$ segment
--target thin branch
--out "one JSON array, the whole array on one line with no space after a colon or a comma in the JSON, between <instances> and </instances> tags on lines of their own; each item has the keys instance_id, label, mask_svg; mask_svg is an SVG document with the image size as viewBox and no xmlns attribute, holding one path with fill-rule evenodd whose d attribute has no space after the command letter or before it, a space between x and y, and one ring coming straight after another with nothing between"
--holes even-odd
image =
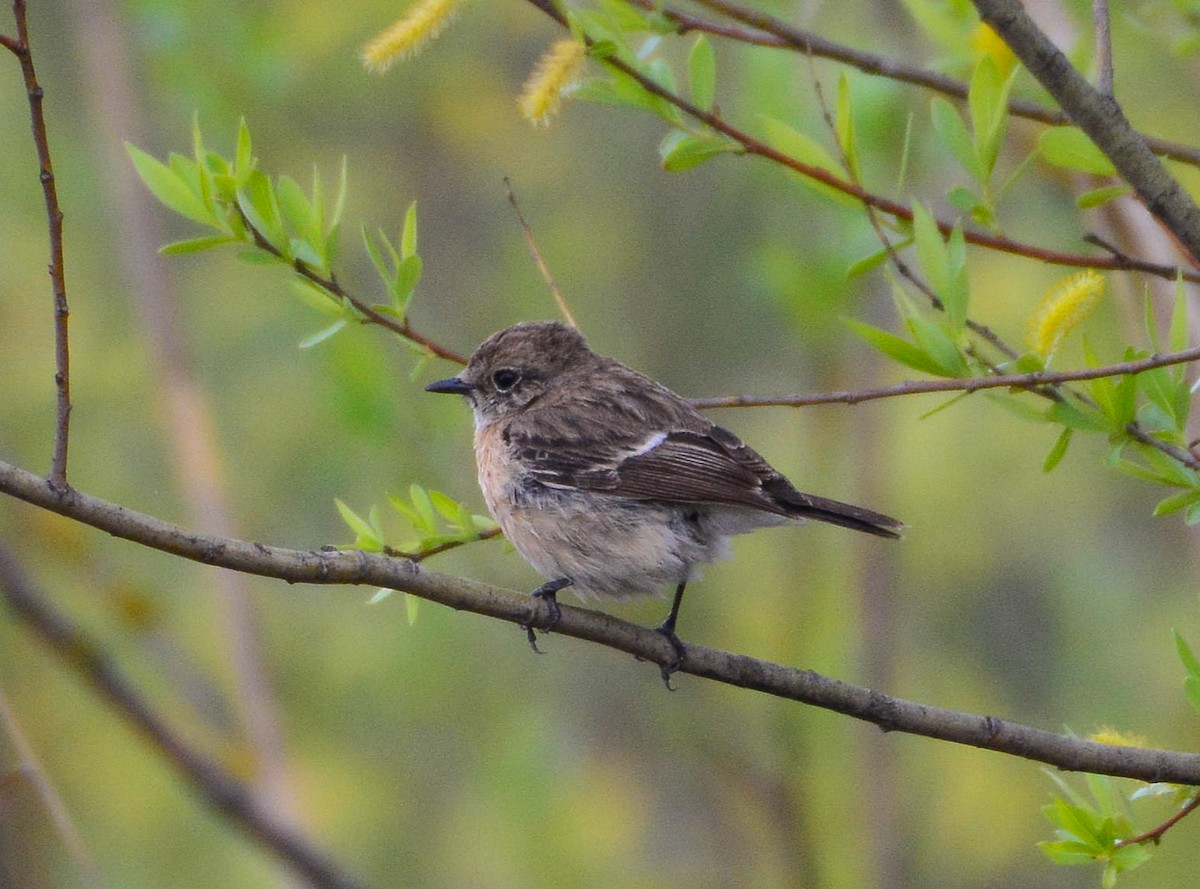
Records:
<instances>
[{"instance_id":1,"label":"thin branch","mask_svg":"<svg viewBox=\"0 0 1200 889\"><path fill-rule=\"evenodd\" d=\"M1097 80L1096 89L1100 95L1111 99L1114 95L1114 77L1110 17L1108 0L1092 0L1092 7L1095 47L1095 58L1097 69Z\"/></svg>"},{"instance_id":2,"label":"thin branch","mask_svg":"<svg viewBox=\"0 0 1200 889\"><path fill-rule=\"evenodd\" d=\"M23 50L19 41L14 38L4 34L0 34L0 45L7 49L15 55L19 57L23 54Z\"/></svg>"},{"instance_id":3,"label":"thin branch","mask_svg":"<svg viewBox=\"0 0 1200 889\"><path fill-rule=\"evenodd\" d=\"M132 683L119 670L97 642L86 635L38 593L7 551L0 547L0 592L13 612L41 637L65 663L75 670L168 761L188 784L213 807L291 866L313 886L322 889L361 889L361 885L292 826L278 819L271 809L261 804L251 790L230 776L218 763L191 746L152 709ZM53 496L60 496L43 481L42 488Z\"/></svg>"},{"instance_id":4,"label":"thin branch","mask_svg":"<svg viewBox=\"0 0 1200 889\"><path fill-rule=\"evenodd\" d=\"M1200 793L1190 799L1172 816L1157 826L1143 833L1127 839L1117 841L1117 847L1151 842L1158 843L1166 832L1198 808L1200 808Z\"/></svg>"},{"instance_id":5,"label":"thin branch","mask_svg":"<svg viewBox=\"0 0 1200 889\"><path fill-rule=\"evenodd\" d=\"M279 249L251 224L239 207L238 211L246 228L251 234L256 247L288 263L296 273L326 291L351 305L370 322L385 328L422 347L435 356L463 365L467 363L466 357L438 344L414 329L407 318L401 319L378 311L346 291L334 277L326 278L320 275L301 259L287 261Z\"/></svg>"},{"instance_id":6,"label":"thin branch","mask_svg":"<svg viewBox=\"0 0 1200 889\"><path fill-rule=\"evenodd\" d=\"M1000 35L1030 72L1055 99L1076 125L1082 128L1111 161L1155 218L1176 237L1194 263L1200 255L1200 208L1153 154L1122 112L1115 100L1096 91L1028 15L1019 0L972 0L982 19Z\"/></svg>"},{"instance_id":7,"label":"thin branch","mask_svg":"<svg viewBox=\"0 0 1200 889\"><path fill-rule=\"evenodd\" d=\"M695 0L705 6L755 29L747 32L721 23L709 22L669 8L661 9L663 16L678 24L680 32L699 31L755 45L784 48L850 65L868 74L918 86L962 100L968 98L969 84L938 71L909 64L900 60L856 49L830 40L816 33L797 28L766 13L720 0ZM1053 126L1070 125L1072 120L1061 110L1025 99L1011 98L1008 103L1008 111L1015 116ZM1200 148L1155 137L1144 136L1146 143L1155 153L1195 166L1200 166ZM653 8L655 0L627 0L643 8Z\"/></svg>"},{"instance_id":8,"label":"thin branch","mask_svg":"<svg viewBox=\"0 0 1200 889\"><path fill-rule=\"evenodd\" d=\"M467 540L458 540L450 541L419 551L409 552L391 549L385 550L387 556L401 558L417 563L434 556L468 544L496 538L503 534L499 526L480 533L476 536Z\"/></svg>"},{"instance_id":9,"label":"thin branch","mask_svg":"<svg viewBox=\"0 0 1200 889\"><path fill-rule=\"evenodd\" d=\"M1200 754L1104 744L1001 720L912 702L821 675L688 642L682 672L835 711L874 724L886 731L900 731L1023 757L1069 770L1200 786ZM356 551L296 551L190 531L73 490L58 492L36 475L0 461L0 492L151 548L200 562L295 583L359 584L405 591L441 604L522 625L548 626L550 607L525 595L431 571L410 561ZM661 664L673 659L676 653L663 635L602 613L564 605L554 633L587 640ZM110 669L105 660L84 660L88 669ZM248 804L240 791L235 797L242 809Z\"/></svg>"},{"instance_id":10,"label":"thin branch","mask_svg":"<svg viewBox=\"0 0 1200 889\"><path fill-rule=\"evenodd\" d=\"M867 401L922 393L971 392L996 388L1035 390L1042 387L1113 376L1132 375L1162 367L1186 363L1200 360L1200 346L1184 350L1100 367L1058 372L1043 371L1015 374L1000 374L963 379L910 380L894 385L880 388L778 396L751 396L739 395L689 399L692 405L700 409L773 406L803 406L840 403L852 405Z\"/></svg>"},{"instance_id":11,"label":"thin branch","mask_svg":"<svg viewBox=\"0 0 1200 889\"><path fill-rule=\"evenodd\" d=\"M702 109L663 86L619 58L608 56L601 60L604 64L634 80L647 92L668 102L685 114L738 143L744 153L761 157L835 189L898 219L912 221L912 208L886 197L866 190L823 169L803 162L771 147L728 123L716 114ZM1171 280L1178 278L1200 284L1200 272L1154 263L1120 257L1087 255L1047 249L999 235L967 229L963 233L966 241L975 245L1056 265L1071 267L1144 272ZM553 0L525 0L561 24L566 23ZM938 229L947 236L953 227L950 223L937 219Z\"/></svg>"},{"instance_id":12,"label":"thin branch","mask_svg":"<svg viewBox=\"0 0 1200 889\"><path fill-rule=\"evenodd\" d=\"M81 882L92 889L103 889L105 882L90 855L63 801L44 770L33 746L25 734L12 709L2 688L0 688L0 730L9 737L20 761L20 768L29 779L75 865Z\"/></svg>"},{"instance_id":13,"label":"thin branch","mask_svg":"<svg viewBox=\"0 0 1200 889\"><path fill-rule=\"evenodd\" d=\"M63 248L63 214L59 205L43 106L44 91L37 81L30 41L24 0L13 0L12 6L17 28L17 39L5 38L4 45L15 54L20 63L30 111L32 133L39 165L39 174L48 221L50 254L49 271L53 296L55 350L56 421L54 446L49 479L56 488L65 489L71 405L70 392L68 321L69 317Z\"/></svg>"},{"instance_id":14,"label":"thin branch","mask_svg":"<svg viewBox=\"0 0 1200 889\"><path fill-rule=\"evenodd\" d=\"M578 328L578 324L548 268L543 258L533 235L532 229L526 220L520 208L510 181L506 176L504 180L508 200L512 206L519 222L524 238L534 260L535 264L552 294L564 318L571 327Z\"/></svg>"}]
</instances>

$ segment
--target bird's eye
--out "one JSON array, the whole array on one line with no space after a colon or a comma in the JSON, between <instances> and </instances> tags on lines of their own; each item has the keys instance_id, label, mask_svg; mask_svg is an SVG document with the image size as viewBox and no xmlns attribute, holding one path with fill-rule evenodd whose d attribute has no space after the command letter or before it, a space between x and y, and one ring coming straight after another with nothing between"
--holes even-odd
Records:
<instances>
[{"instance_id":1,"label":"bird's eye","mask_svg":"<svg viewBox=\"0 0 1200 889\"><path fill-rule=\"evenodd\" d=\"M521 377L515 369L503 368L493 372L492 380L498 391L502 392L506 392L512 389Z\"/></svg>"}]
</instances>

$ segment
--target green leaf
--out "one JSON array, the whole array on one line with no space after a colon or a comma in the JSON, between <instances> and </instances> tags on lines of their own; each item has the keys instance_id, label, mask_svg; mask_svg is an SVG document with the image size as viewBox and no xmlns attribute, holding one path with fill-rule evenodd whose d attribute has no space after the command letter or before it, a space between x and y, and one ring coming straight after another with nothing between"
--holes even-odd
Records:
<instances>
[{"instance_id":1,"label":"green leaf","mask_svg":"<svg viewBox=\"0 0 1200 889\"><path fill-rule=\"evenodd\" d=\"M945 376L943 368L922 350L912 343L887 331L849 318L847 322L856 333L879 351L890 358L916 370L938 376Z\"/></svg>"},{"instance_id":2,"label":"green leaf","mask_svg":"<svg viewBox=\"0 0 1200 889\"><path fill-rule=\"evenodd\" d=\"M409 626L414 626L417 621L421 599L417 596L405 592L405 598L406 616Z\"/></svg>"},{"instance_id":3,"label":"green leaf","mask_svg":"<svg viewBox=\"0 0 1200 889\"><path fill-rule=\"evenodd\" d=\"M1112 200L1132 193L1132 189L1128 185L1119 184L1103 186L1080 194L1076 199L1076 206L1080 209L1091 209L1102 205Z\"/></svg>"},{"instance_id":4,"label":"green leaf","mask_svg":"<svg viewBox=\"0 0 1200 889\"><path fill-rule=\"evenodd\" d=\"M138 175L154 196L164 205L183 216L208 226L217 226L217 221L202 200L174 170L131 144L126 142L126 149Z\"/></svg>"},{"instance_id":5,"label":"green leaf","mask_svg":"<svg viewBox=\"0 0 1200 889\"><path fill-rule=\"evenodd\" d=\"M1074 127L1054 127L1044 131L1039 138L1039 153L1049 164L1100 176L1116 176L1116 170L1112 163L1080 128Z\"/></svg>"},{"instance_id":6,"label":"green leaf","mask_svg":"<svg viewBox=\"0 0 1200 889\"><path fill-rule=\"evenodd\" d=\"M705 111L712 111L715 93L715 56L711 43L701 34L696 38L688 57L688 67L691 97L693 104Z\"/></svg>"},{"instance_id":7,"label":"green leaf","mask_svg":"<svg viewBox=\"0 0 1200 889\"><path fill-rule=\"evenodd\" d=\"M1082 844L1066 841L1043 841L1036 844L1053 863L1070 866L1085 865L1091 864L1097 857Z\"/></svg>"},{"instance_id":8,"label":"green leaf","mask_svg":"<svg viewBox=\"0 0 1200 889\"><path fill-rule=\"evenodd\" d=\"M1073 432L1072 428L1065 426L1051 450L1044 461L1043 470L1046 474L1054 470L1059 464L1067 452Z\"/></svg>"},{"instance_id":9,"label":"green leaf","mask_svg":"<svg viewBox=\"0 0 1200 889\"><path fill-rule=\"evenodd\" d=\"M1016 71L1006 78L1001 75L991 56L983 55L976 67L969 89L968 103L972 120L974 139L974 151L984 178L991 178L1007 126L1007 102Z\"/></svg>"},{"instance_id":10,"label":"green leaf","mask_svg":"<svg viewBox=\"0 0 1200 889\"><path fill-rule=\"evenodd\" d=\"M375 605L389 597L396 591L388 588L378 588L372 596L368 599L367 604L370 605Z\"/></svg>"},{"instance_id":11,"label":"green leaf","mask_svg":"<svg viewBox=\"0 0 1200 889\"><path fill-rule=\"evenodd\" d=\"M421 278L423 270L423 262L420 256L414 254L407 257L399 263L391 288L394 304L399 311L402 319L406 313L414 291Z\"/></svg>"},{"instance_id":12,"label":"green leaf","mask_svg":"<svg viewBox=\"0 0 1200 889\"><path fill-rule=\"evenodd\" d=\"M158 250L162 255L181 255L194 253L231 243L235 243L239 240L229 235L212 235L178 241L165 245Z\"/></svg>"},{"instance_id":13,"label":"green leaf","mask_svg":"<svg viewBox=\"0 0 1200 889\"><path fill-rule=\"evenodd\" d=\"M907 238L891 246L892 250L882 247L852 263L847 269L845 275L848 280L865 274L873 270L888 260L892 251L898 251L911 244L911 239Z\"/></svg>"},{"instance_id":14,"label":"green leaf","mask_svg":"<svg viewBox=\"0 0 1200 889\"><path fill-rule=\"evenodd\" d=\"M417 251L417 201L412 201L407 209L402 230L400 244L400 255L402 259L408 259L416 255Z\"/></svg>"},{"instance_id":15,"label":"green leaf","mask_svg":"<svg viewBox=\"0 0 1200 889\"><path fill-rule=\"evenodd\" d=\"M1173 634L1178 657L1190 676L1200 679L1200 662L1183 636L1177 631L1173 630Z\"/></svg>"},{"instance_id":16,"label":"green leaf","mask_svg":"<svg viewBox=\"0 0 1200 889\"><path fill-rule=\"evenodd\" d=\"M1087 406L1081 406L1071 402L1065 401L1054 403L1049 410L1050 418L1071 428L1086 431L1108 433L1111 429L1110 424L1105 420L1104 415L1095 409Z\"/></svg>"},{"instance_id":17,"label":"green leaf","mask_svg":"<svg viewBox=\"0 0 1200 889\"><path fill-rule=\"evenodd\" d=\"M941 368L940 375L952 377L961 377L967 374L967 365L958 344L944 326L938 322L916 316L905 319L906 325L914 337L918 346Z\"/></svg>"},{"instance_id":18,"label":"green leaf","mask_svg":"<svg viewBox=\"0 0 1200 889\"><path fill-rule=\"evenodd\" d=\"M740 146L735 142L723 136L707 135L696 135L680 130L673 130L664 137L659 149L663 167L669 172L682 172L697 166L721 154L741 151Z\"/></svg>"},{"instance_id":19,"label":"green leaf","mask_svg":"<svg viewBox=\"0 0 1200 889\"><path fill-rule=\"evenodd\" d=\"M979 164L972 138L958 112L952 104L942 97L935 97L931 102L931 118L934 131L943 145L947 148L966 172L974 179L982 184L985 178Z\"/></svg>"},{"instance_id":20,"label":"green leaf","mask_svg":"<svg viewBox=\"0 0 1200 889\"><path fill-rule=\"evenodd\" d=\"M837 140L854 181L859 181L861 177L859 157L855 135L852 98L849 80L844 72L839 76L838 87L838 95L835 122L835 129Z\"/></svg>"},{"instance_id":21,"label":"green leaf","mask_svg":"<svg viewBox=\"0 0 1200 889\"><path fill-rule=\"evenodd\" d=\"M426 490L421 486L414 483L410 487L410 499L419 521L415 522L418 529L430 533L435 533L437 529L437 522L432 503Z\"/></svg>"},{"instance_id":22,"label":"green leaf","mask_svg":"<svg viewBox=\"0 0 1200 889\"><path fill-rule=\"evenodd\" d=\"M816 140L775 118L765 117L762 121L766 140L770 146L796 160L830 174L840 180L847 181L848 174L842 165ZM839 205L857 209L862 203L856 198L817 179L798 173L800 183Z\"/></svg>"},{"instance_id":23,"label":"green leaf","mask_svg":"<svg viewBox=\"0 0 1200 889\"><path fill-rule=\"evenodd\" d=\"M1185 696L1189 704L1196 713L1200 716L1200 676L1189 676L1184 678L1184 688Z\"/></svg>"},{"instance_id":24,"label":"green leaf","mask_svg":"<svg viewBox=\"0 0 1200 889\"><path fill-rule=\"evenodd\" d=\"M1177 274L1175 282L1175 300L1168 335L1169 348L1173 351L1182 351L1188 347L1189 335L1189 326L1188 303L1183 287L1183 281L1181 275Z\"/></svg>"},{"instance_id":25,"label":"green leaf","mask_svg":"<svg viewBox=\"0 0 1200 889\"><path fill-rule=\"evenodd\" d=\"M337 321L325 328L301 340L298 344L298 348L304 350L309 349L323 342L336 334L346 326L348 321L344 318Z\"/></svg>"},{"instance_id":26,"label":"green leaf","mask_svg":"<svg viewBox=\"0 0 1200 889\"><path fill-rule=\"evenodd\" d=\"M238 193L238 206L249 222L269 243L283 254L286 259L291 260L291 252L289 240L285 235L281 214L276 196L268 177L260 171L255 170L249 175L245 185Z\"/></svg>"},{"instance_id":27,"label":"green leaf","mask_svg":"<svg viewBox=\"0 0 1200 889\"><path fill-rule=\"evenodd\" d=\"M949 258L947 249L936 221L926 206L915 201L912 208L913 216L913 236L920 265L934 290L940 294L949 276Z\"/></svg>"},{"instance_id":28,"label":"green leaf","mask_svg":"<svg viewBox=\"0 0 1200 889\"><path fill-rule=\"evenodd\" d=\"M255 172L256 162L252 152L252 139L246 122L243 117L239 123L236 148L235 161L233 169L237 189L241 190L248 185L251 174Z\"/></svg>"},{"instance_id":29,"label":"green leaf","mask_svg":"<svg viewBox=\"0 0 1200 889\"><path fill-rule=\"evenodd\" d=\"M362 518L340 499L335 499L336 506L344 521L356 535L356 539L353 545L357 548L375 552L380 551L385 547L376 527L377 523L373 523Z\"/></svg>"}]
</instances>

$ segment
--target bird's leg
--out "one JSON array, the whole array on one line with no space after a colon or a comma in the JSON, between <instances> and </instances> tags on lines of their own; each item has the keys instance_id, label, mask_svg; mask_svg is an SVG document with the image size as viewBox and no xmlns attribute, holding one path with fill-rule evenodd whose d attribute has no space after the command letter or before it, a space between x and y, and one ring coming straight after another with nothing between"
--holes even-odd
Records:
<instances>
[{"instance_id":1,"label":"bird's leg","mask_svg":"<svg viewBox=\"0 0 1200 889\"><path fill-rule=\"evenodd\" d=\"M566 587L571 585L571 579L563 577L546 582L530 593L530 598L544 600L550 608L550 618L542 632L550 633L561 619L561 611L556 598L557 592ZM531 623L520 626L526 631L529 643L535 652L542 653L537 647L535 633L532 621L537 615L538 610L535 604L531 612Z\"/></svg>"},{"instance_id":2,"label":"bird's leg","mask_svg":"<svg viewBox=\"0 0 1200 889\"><path fill-rule=\"evenodd\" d=\"M675 632L675 627L679 612L683 595L686 585L686 580L677 586L670 611L666 619L655 630L664 635L674 650L676 655L674 660L667 664L661 665L661 672L663 680L669 690L674 690L670 680L672 675L679 670L682 665L686 652L684 645Z\"/></svg>"}]
</instances>

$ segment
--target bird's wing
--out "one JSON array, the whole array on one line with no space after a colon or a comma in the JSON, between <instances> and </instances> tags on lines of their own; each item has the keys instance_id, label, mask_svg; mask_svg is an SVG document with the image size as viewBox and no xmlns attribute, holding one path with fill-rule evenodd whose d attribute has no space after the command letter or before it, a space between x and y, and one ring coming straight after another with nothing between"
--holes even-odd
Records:
<instances>
[{"instance_id":1,"label":"bird's wing","mask_svg":"<svg viewBox=\"0 0 1200 889\"><path fill-rule=\"evenodd\" d=\"M546 486L586 490L622 498L690 503L716 503L757 509L788 516L790 510L776 502L764 485L774 482L792 490L786 480L733 434L705 422L697 428L624 435L610 427L596 437L548 437L515 430L510 438L517 456L535 480Z\"/></svg>"},{"instance_id":2,"label":"bird's wing","mask_svg":"<svg viewBox=\"0 0 1200 889\"><path fill-rule=\"evenodd\" d=\"M721 505L759 510L781 516L815 519L883 537L898 538L904 524L888 516L850 504L800 492L762 457L732 433L697 416L700 422L688 422L693 428L635 436L619 434L611 425L603 434L570 438L540 436L514 428L509 443L533 480L550 487L591 491L628 499Z\"/></svg>"}]
</instances>

